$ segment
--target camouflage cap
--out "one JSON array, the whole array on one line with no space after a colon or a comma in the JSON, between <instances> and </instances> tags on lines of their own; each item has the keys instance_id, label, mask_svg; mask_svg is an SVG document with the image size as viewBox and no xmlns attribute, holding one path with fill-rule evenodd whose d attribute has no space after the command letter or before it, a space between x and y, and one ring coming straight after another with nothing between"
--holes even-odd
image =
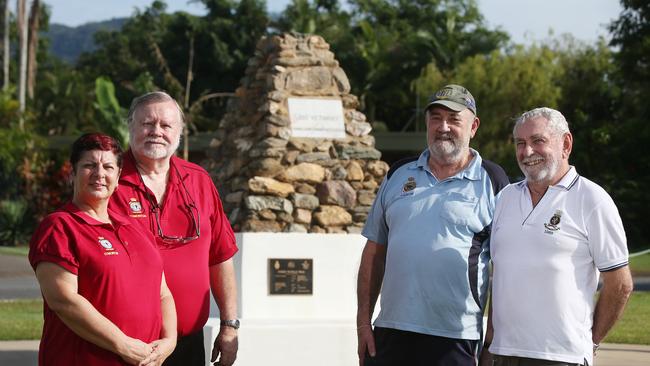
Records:
<instances>
[{"instance_id":1,"label":"camouflage cap","mask_svg":"<svg viewBox=\"0 0 650 366\"><path fill-rule=\"evenodd\" d=\"M468 109L477 115L477 107L474 98L468 90L460 85L451 84L442 88L429 98L429 102L425 108L425 111L434 105L441 105L457 112Z\"/></svg>"}]
</instances>

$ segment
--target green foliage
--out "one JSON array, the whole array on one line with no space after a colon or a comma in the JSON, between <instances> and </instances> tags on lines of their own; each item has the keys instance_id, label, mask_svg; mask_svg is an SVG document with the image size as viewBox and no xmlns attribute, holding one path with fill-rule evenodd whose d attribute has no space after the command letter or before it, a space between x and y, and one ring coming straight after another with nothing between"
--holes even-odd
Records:
<instances>
[{"instance_id":1,"label":"green foliage","mask_svg":"<svg viewBox=\"0 0 650 366\"><path fill-rule=\"evenodd\" d=\"M611 185L616 178L613 170L609 168L611 155L620 155L619 146L611 144L619 124L616 118L616 105L620 99L620 89L611 82L615 72L615 64L612 58L612 52L602 40L594 46L581 45L572 40L566 40L565 44L558 45L559 66L563 68L564 76L556 80L563 93L558 106L570 123L570 127L574 138L574 150L571 155L571 163L576 166L579 172L586 177L592 177L600 184L604 185L606 189L611 190Z\"/></svg>"},{"instance_id":2,"label":"green foliage","mask_svg":"<svg viewBox=\"0 0 650 366\"><path fill-rule=\"evenodd\" d=\"M27 205L25 201L21 200L4 200L0 202L0 245L16 246L16 244L24 240L27 235L23 223L27 209Z\"/></svg>"},{"instance_id":3,"label":"green foliage","mask_svg":"<svg viewBox=\"0 0 650 366\"><path fill-rule=\"evenodd\" d=\"M88 132L96 130L94 126L95 112L93 104L94 96L94 78L90 79L81 72L66 64L56 60L51 60L39 69L39 77L35 93L36 99L31 102L30 108L39 122L33 126L36 132L43 136L62 135L74 136L82 132Z\"/></svg>"},{"instance_id":4,"label":"green foliage","mask_svg":"<svg viewBox=\"0 0 650 366\"><path fill-rule=\"evenodd\" d=\"M18 101L12 98L13 90L5 92L0 90L0 141L3 141L0 145L0 182L4 182L4 178L15 173L15 169L20 160L21 152L25 146L20 145L24 142L24 133L18 129L19 109Z\"/></svg>"},{"instance_id":5,"label":"green foliage","mask_svg":"<svg viewBox=\"0 0 650 366\"><path fill-rule=\"evenodd\" d=\"M83 54L79 60L80 68L90 75L104 75L114 83L116 96L121 105L128 105L133 98L142 92L144 74L148 91L155 89L165 90L180 101L184 101L191 49L194 49L193 79L190 89L190 104L209 92L220 91L231 92L235 90L259 39L265 33L268 22L264 1L254 0L231 1L211 0L201 0L208 10L207 16L200 17L181 12L166 14L166 3L156 0L146 9L137 13L124 24L120 31L100 32L96 34L97 49L91 53ZM214 116L224 112L224 103L213 103L204 107L205 114Z\"/></svg>"},{"instance_id":6,"label":"green foliage","mask_svg":"<svg viewBox=\"0 0 650 366\"><path fill-rule=\"evenodd\" d=\"M123 147L126 147L128 142L128 129L126 123L126 110L120 107L119 103L115 95L115 89L113 83L108 79L104 77L98 77L95 82L95 94L96 98L95 107L101 116L103 123L100 124L98 130L103 132L117 139Z\"/></svg>"},{"instance_id":7,"label":"green foliage","mask_svg":"<svg viewBox=\"0 0 650 366\"><path fill-rule=\"evenodd\" d=\"M619 18L610 25L610 30L613 34L611 45L621 48L617 56L617 60L620 64L620 69L626 81L637 87L641 86L650 79L650 31L650 2L635 0L620 0L623 10Z\"/></svg>"},{"instance_id":8,"label":"green foliage","mask_svg":"<svg viewBox=\"0 0 650 366\"><path fill-rule=\"evenodd\" d=\"M622 0L623 11L618 19L612 23L610 29L613 35L611 44L619 49L614 55L617 65L615 74L610 83L620 91L620 95L616 100L614 113L616 126L612 130L610 146L615 147L614 154L610 154L608 168L612 177L609 181L613 196L624 218L624 222L629 242L633 248L645 243L650 235L650 228L647 224L646 210L650 202L650 193L647 189L650 185L650 157L647 153L647 146L650 139L650 125L646 117L650 114L650 42L650 2L635 0Z\"/></svg>"}]
</instances>

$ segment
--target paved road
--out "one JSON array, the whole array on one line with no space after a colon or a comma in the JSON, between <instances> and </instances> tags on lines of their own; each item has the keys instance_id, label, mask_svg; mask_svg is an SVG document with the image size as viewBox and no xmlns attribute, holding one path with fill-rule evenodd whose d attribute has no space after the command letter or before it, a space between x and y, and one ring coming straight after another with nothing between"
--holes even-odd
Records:
<instances>
[{"instance_id":1,"label":"paved road","mask_svg":"<svg viewBox=\"0 0 650 366\"><path fill-rule=\"evenodd\" d=\"M634 291L650 291L650 277L634 277Z\"/></svg>"},{"instance_id":2,"label":"paved road","mask_svg":"<svg viewBox=\"0 0 650 366\"><path fill-rule=\"evenodd\" d=\"M21 256L0 255L0 300L40 298L41 296L40 290L31 268L26 258ZM634 277L634 291L650 291L650 277Z\"/></svg>"},{"instance_id":3,"label":"paved road","mask_svg":"<svg viewBox=\"0 0 650 366\"><path fill-rule=\"evenodd\" d=\"M0 255L0 300L15 299L41 298L40 290L31 267L28 262L26 257L20 256L4 255Z\"/></svg>"}]
</instances>

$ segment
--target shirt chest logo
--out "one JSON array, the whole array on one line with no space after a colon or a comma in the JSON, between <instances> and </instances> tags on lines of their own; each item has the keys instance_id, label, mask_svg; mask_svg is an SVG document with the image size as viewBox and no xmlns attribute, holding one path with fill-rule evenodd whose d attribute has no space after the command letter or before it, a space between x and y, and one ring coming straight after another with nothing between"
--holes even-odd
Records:
<instances>
[{"instance_id":1,"label":"shirt chest logo","mask_svg":"<svg viewBox=\"0 0 650 366\"><path fill-rule=\"evenodd\" d=\"M407 195L411 195L415 192L413 192L417 185L414 177L408 177L406 182L404 183L401 194L403 196Z\"/></svg>"},{"instance_id":2,"label":"shirt chest logo","mask_svg":"<svg viewBox=\"0 0 650 366\"><path fill-rule=\"evenodd\" d=\"M105 249L104 255L117 255L118 253L115 249L113 245L109 240L104 238L104 237L99 236L101 237L98 237L98 241L101 246Z\"/></svg>"},{"instance_id":3,"label":"shirt chest logo","mask_svg":"<svg viewBox=\"0 0 650 366\"><path fill-rule=\"evenodd\" d=\"M561 217L563 213L561 210L556 210L555 214L550 218L548 223L544 223L544 227L546 228L545 233L549 234L553 234L556 231L560 230L560 229L559 225L561 221Z\"/></svg>"},{"instance_id":4,"label":"shirt chest logo","mask_svg":"<svg viewBox=\"0 0 650 366\"><path fill-rule=\"evenodd\" d=\"M129 216L131 217L135 217L139 218L142 217L146 217L146 216L143 212L143 208L141 202L139 201L135 198L130 198L128 205L129 205Z\"/></svg>"}]
</instances>

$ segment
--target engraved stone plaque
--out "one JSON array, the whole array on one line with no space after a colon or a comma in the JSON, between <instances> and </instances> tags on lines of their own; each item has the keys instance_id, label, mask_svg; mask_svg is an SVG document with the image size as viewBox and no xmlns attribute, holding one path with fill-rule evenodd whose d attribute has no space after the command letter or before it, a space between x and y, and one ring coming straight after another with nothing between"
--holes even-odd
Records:
<instances>
[{"instance_id":1,"label":"engraved stone plaque","mask_svg":"<svg viewBox=\"0 0 650 366\"><path fill-rule=\"evenodd\" d=\"M313 295L313 259L308 259L302 258L292 259L268 258L269 278L269 293L272 295Z\"/></svg>"}]
</instances>

